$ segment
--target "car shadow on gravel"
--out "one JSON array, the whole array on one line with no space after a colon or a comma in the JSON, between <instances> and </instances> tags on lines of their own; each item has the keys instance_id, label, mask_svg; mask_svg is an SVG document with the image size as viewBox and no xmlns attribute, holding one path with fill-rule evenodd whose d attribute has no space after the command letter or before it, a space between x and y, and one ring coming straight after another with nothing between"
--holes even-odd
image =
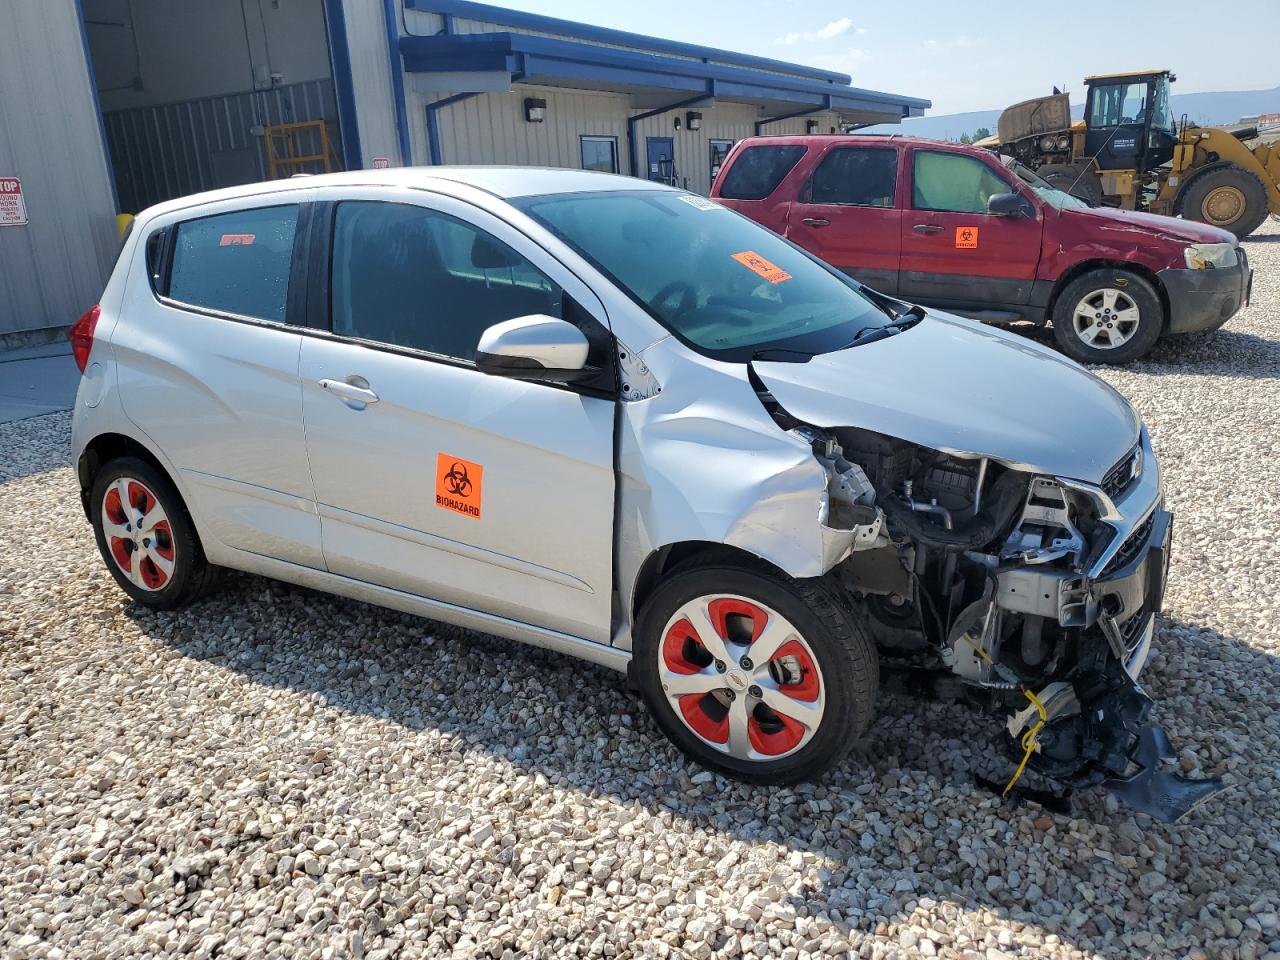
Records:
<instances>
[{"instance_id":1,"label":"car shadow on gravel","mask_svg":"<svg viewBox=\"0 0 1280 960\"><path fill-rule=\"evenodd\" d=\"M824 914L854 940L941 902L967 912L1035 925L1086 951L1116 946L1115 936L1144 929L1184 957L1196 938L1176 931L1192 921L1207 895L1197 871L1218 867L1234 854L1202 838L1252 827L1238 787L1171 827L1122 811L1099 789L1077 794L1076 819L1011 805L973 785L973 773L1007 778L1013 767L999 746L1001 721L951 705L883 696L876 723L846 762L822 782L787 788L754 788L717 777L707 780L665 740L619 674L560 655L269 580L235 574L215 597L179 613L159 614L134 605L125 610L145 634L186 657L237 672L253 683L300 693L333 710L399 725L408 737L429 730L512 765L513 774L541 775L555 787L680 818L691 828L751 843L773 842L826 861L818 885L787 894L793 907L810 917ZM1280 700L1278 661L1219 634L1175 621L1162 626L1159 652L1145 678L1157 700L1156 715L1182 750L1183 768L1198 775L1231 774L1237 763L1275 781L1280 758L1263 755L1234 701L1235 661L1256 657L1255 671L1269 686L1266 703ZM1138 885L1154 859L1170 892L1155 910ZM1201 837L1189 862L1166 854ZM1188 675L1177 668L1193 657L1205 666ZM1093 907L1094 898L1114 904L1114 911Z\"/></svg>"}]
</instances>

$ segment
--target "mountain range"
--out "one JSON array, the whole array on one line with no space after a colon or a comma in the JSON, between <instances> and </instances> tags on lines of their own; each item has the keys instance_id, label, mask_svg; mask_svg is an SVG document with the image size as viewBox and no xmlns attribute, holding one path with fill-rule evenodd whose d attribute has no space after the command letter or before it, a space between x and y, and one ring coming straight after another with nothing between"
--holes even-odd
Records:
<instances>
[{"instance_id":1,"label":"mountain range","mask_svg":"<svg viewBox=\"0 0 1280 960\"><path fill-rule=\"evenodd\" d=\"M1192 122L1202 126L1238 123L1241 117L1280 111L1280 86L1267 90L1229 91L1175 94L1169 97L1173 115L1180 120L1185 113ZM858 132L895 133L945 140L958 140L962 134L971 134L984 126L994 133L1001 108L911 119L899 124L882 124ZM1083 104L1072 104L1073 119L1083 117Z\"/></svg>"}]
</instances>

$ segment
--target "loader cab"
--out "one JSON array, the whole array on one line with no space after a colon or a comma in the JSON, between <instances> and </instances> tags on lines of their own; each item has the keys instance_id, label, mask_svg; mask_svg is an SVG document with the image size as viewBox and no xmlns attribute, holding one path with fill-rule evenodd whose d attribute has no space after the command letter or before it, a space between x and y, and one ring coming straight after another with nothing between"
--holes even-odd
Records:
<instances>
[{"instance_id":1,"label":"loader cab","mask_svg":"<svg viewBox=\"0 0 1280 960\"><path fill-rule=\"evenodd\" d=\"M1142 174L1168 163L1172 158L1178 135L1170 104L1170 84L1177 78L1168 71L1146 72L1087 77L1085 153L1096 158L1096 167L1101 171L1130 170Z\"/></svg>"}]
</instances>

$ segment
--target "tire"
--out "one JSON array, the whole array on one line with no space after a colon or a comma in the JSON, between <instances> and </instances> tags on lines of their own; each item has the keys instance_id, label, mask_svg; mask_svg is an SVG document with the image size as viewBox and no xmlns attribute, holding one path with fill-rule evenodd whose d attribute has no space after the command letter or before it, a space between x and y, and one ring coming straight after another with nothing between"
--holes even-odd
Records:
<instances>
[{"instance_id":1,"label":"tire","mask_svg":"<svg viewBox=\"0 0 1280 960\"><path fill-rule=\"evenodd\" d=\"M1047 164L1034 171L1042 178L1058 189L1082 200L1092 207L1100 206L1104 196L1101 181L1097 173L1093 170L1077 164Z\"/></svg>"},{"instance_id":2,"label":"tire","mask_svg":"<svg viewBox=\"0 0 1280 960\"><path fill-rule=\"evenodd\" d=\"M1066 285L1055 299L1052 320L1053 332L1060 351L1083 364L1124 364L1144 356L1156 343L1164 327L1164 308L1154 287L1140 275L1122 268L1108 269L1089 270Z\"/></svg>"},{"instance_id":3,"label":"tire","mask_svg":"<svg viewBox=\"0 0 1280 960\"><path fill-rule=\"evenodd\" d=\"M96 475L90 496L90 517L100 553L118 584L135 602L155 609L166 610L184 606L209 592L215 586L220 570L207 562L189 513L170 479L153 465L136 457L126 457L106 462ZM141 514L149 520L145 528L135 522Z\"/></svg>"},{"instance_id":4,"label":"tire","mask_svg":"<svg viewBox=\"0 0 1280 960\"><path fill-rule=\"evenodd\" d=\"M1267 192L1263 182L1251 172L1233 164L1228 164L1207 170L1193 177L1178 196L1175 205L1175 213L1184 217L1228 230L1240 239L1247 237L1263 223L1269 212Z\"/></svg>"},{"instance_id":5,"label":"tire","mask_svg":"<svg viewBox=\"0 0 1280 960\"><path fill-rule=\"evenodd\" d=\"M767 569L754 570L719 565L679 570L659 585L638 615L632 674L660 728L690 759L733 778L756 784L783 784L814 778L834 767L872 723L879 676L877 653L841 596L827 581L796 581ZM739 659L761 644L773 644L769 660L758 663ZM717 670L715 651L724 652L724 671Z\"/></svg>"}]
</instances>

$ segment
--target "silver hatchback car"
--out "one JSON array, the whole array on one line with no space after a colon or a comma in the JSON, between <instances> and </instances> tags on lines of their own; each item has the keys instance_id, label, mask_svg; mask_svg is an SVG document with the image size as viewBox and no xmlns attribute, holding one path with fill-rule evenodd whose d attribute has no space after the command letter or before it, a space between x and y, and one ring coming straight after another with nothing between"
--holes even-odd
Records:
<instances>
[{"instance_id":1,"label":"silver hatchback car","mask_svg":"<svg viewBox=\"0 0 1280 960\"><path fill-rule=\"evenodd\" d=\"M629 673L665 733L692 758L734 777L771 784L815 776L840 760L872 721L881 680L980 705L1003 716L1011 758L1007 793L1028 768L1061 785L1102 783L1154 815L1172 818L1218 787L1159 771L1168 740L1145 720L1151 703L1134 682L1148 655L1165 582L1171 523L1147 434L1125 400L1081 367L1021 338L895 300L863 287L762 227L697 195L634 179L576 171L479 167L363 171L245 187L171 201L139 215L101 300L71 332L82 372L72 441L84 506L108 569L134 601L166 610L206 594L221 567L248 571L551 648Z\"/></svg>"}]
</instances>

